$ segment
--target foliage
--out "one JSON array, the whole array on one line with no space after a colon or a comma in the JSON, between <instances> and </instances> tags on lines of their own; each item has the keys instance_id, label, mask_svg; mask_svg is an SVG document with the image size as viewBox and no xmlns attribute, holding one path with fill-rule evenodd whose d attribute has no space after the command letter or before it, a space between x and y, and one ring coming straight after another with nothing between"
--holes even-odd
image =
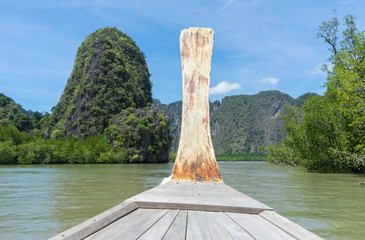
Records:
<instances>
[{"instance_id":1,"label":"foliage","mask_svg":"<svg viewBox=\"0 0 365 240\"><path fill-rule=\"evenodd\" d=\"M0 93L0 125L5 126L11 125L16 127L19 131L31 133L38 135L42 135L43 129L42 121L47 114L43 115L43 114L37 111L33 112L34 111L23 109L21 105L16 103L10 98L6 96L2 93Z\"/></svg>"},{"instance_id":2,"label":"foliage","mask_svg":"<svg viewBox=\"0 0 365 240\"><path fill-rule=\"evenodd\" d=\"M267 159L267 154L253 153L245 153L247 154L231 155L217 155L215 156L217 161L266 161Z\"/></svg>"},{"instance_id":3,"label":"foliage","mask_svg":"<svg viewBox=\"0 0 365 240\"><path fill-rule=\"evenodd\" d=\"M15 126L21 131L28 131L32 129L33 128L32 119L20 105L15 103L12 99L6 96L2 93L0 93L0 125L1 125L5 126L10 124Z\"/></svg>"},{"instance_id":4,"label":"foliage","mask_svg":"<svg viewBox=\"0 0 365 240\"><path fill-rule=\"evenodd\" d=\"M153 99L153 105L155 106L160 110L161 110L166 113L168 112L169 105L161 103L161 101L157 99Z\"/></svg>"},{"instance_id":5,"label":"foliage","mask_svg":"<svg viewBox=\"0 0 365 240\"><path fill-rule=\"evenodd\" d=\"M169 156L169 162L175 162L177 154L178 153L174 151L170 151Z\"/></svg>"},{"instance_id":6,"label":"foliage","mask_svg":"<svg viewBox=\"0 0 365 240\"><path fill-rule=\"evenodd\" d=\"M139 108L147 106L147 104L152 102L151 93L151 83L149 79L149 74L144 55L132 39L117 29L108 27L99 30L89 35L81 45L78 50L74 65L74 68L58 104L52 109L53 113L47 123L53 133L54 130L61 130L64 136L74 135L84 138L102 133L108 126L110 120L124 109L131 107Z\"/></svg>"},{"instance_id":7,"label":"foliage","mask_svg":"<svg viewBox=\"0 0 365 240\"><path fill-rule=\"evenodd\" d=\"M293 154L293 150L284 144L282 143L276 143L265 148L266 152L268 153L267 160L268 163L281 164L285 164L293 166L297 166L297 163L299 160L295 154Z\"/></svg>"},{"instance_id":8,"label":"foliage","mask_svg":"<svg viewBox=\"0 0 365 240\"><path fill-rule=\"evenodd\" d=\"M267 154L253 153L245 153L247 154L231 155L216 155L215 157L217 161L266 161L267 159ZM175 162L176 156L177 156L177 152L171 151L169 155L169 162Z\"/></svg>"},{"instance_id":9,"label":"foliage","mask_svg":"<svg viewBox=\"0 0 365 240\"><path fill-rule=\"evenodd\" d=\"M17 163L18 149L16 145L11 141L3 141L5 142L0 142L0 164L15 164Z\"/></svg>"},{"instance_id":10,"label":"foliage","mask_svg":"<svg viewBox=\"0 0 365 240\"><path fill-rule=\"evenodd\" d=\"M151 105L151 84L146 62L143 54L132 39L115 28L103 28L89 35L79 48L75 61L73 70L58 104L52 109L53 113L43 115L38 112L26 111L17 103L0 93L0 164L36 164L59 163L116 163L139 162L168 162L168 155L171 142L171 137L169 133L169 119L161 112Z\"/></svg>"},{"instance_id":11,"label":"foliage","mask_svg":"<svg viewBox=\"0 0 365 240\"><path fill-rule=\"evenodd\" d=\"M301 106L312 96L318 95L314 93L307 93L295 99L284 93L277 91L264 91L254 95L246 95L228 96L223 98L222 102L216 101L210 103L210 121L212 141L215 151L218 155L239 155L249 153L262 153L260 146L264 144L266 146L276 143L281 142L285 136L285 132L281 131L284 122L278 117L284 110L284 104L289 103L297 106ZM157 107L167 113L171 119L170 130L173 136L172 147L172 151L177 151L181 129L182 105L181 101L168 104L168 105L161 104L158 100L153 101Z\"/></svg>"},{"instance_id":12,"label":"foliage","mask_svg":"<svg viewBox=\"0 0 365 240\"><path fill-rule=\"evenodd\" d=\"M118 153L113 152L107 140L103 135L99 135L85 139L86 140L72 137L67 140L61 139L56 140L52 139L45 139L41 137L19 131L16 127L9 125L5 127L0 126L0 164L44 164L67 163L102 163L119 162Z\"/></svg>"},{"instance_id":13,"label":"foliage","mask_svg":"<svg viewBox=\"0 0 365 240\"><path fill-rule=\"evenodd\" d=\"M301 109L293 106L288 107L288 111L284 115L285 129L288 135L280 146L274 146L267 149L270 161L288 163L289 152L294 160L292 162L305 166L309 171L334 172L365 172L365 77L365 32L358 32L353 16L349 15L344 18L345 29L342 34L343 38L339 41L338 31L340 24L339 20L335 17L321 25L318 36L322 38L330 45L330 49L333 54L330 58L332 69L325 65L323 69L327 71L326 94L322 97L311 97Z\"/></svg>"},{"instance_id":14,"label":"foliage","mask_svg":"<svg viewBox=\"0 0 365 240\"><path fill-rule=\"evenodd\" d=\"M113 119L113 123L105 130L105 134L114 151L118 152L122 151L126 151L125 160L127 162L133 163L142 162L168 162L169 150L171 143L171 137L169 133L169 119L165 117L163 113L153 106L150 106L142 109L129 108L120 113L119 116Z\"/></svg>"},{"instance_id":15,"label":"foliage","mask_svg":"<svg viewBox=\"0 0 365 240\"><path fill-rule=\"evenodd\" d=\"M0 126L0 164L49 164L72 163L84 164L85 163L129 163L152 162L167 162L171 139L169 132L169 119L153 106L150 106L143 109L138 109L130 108L122 112L106 130L104 134L97 135L84 139L71 136L65 139L59 135L61 131L57 130L53 131L50 139L45 139L44 137L20 131L13 125Z\"/></svg>"}]
</instances>

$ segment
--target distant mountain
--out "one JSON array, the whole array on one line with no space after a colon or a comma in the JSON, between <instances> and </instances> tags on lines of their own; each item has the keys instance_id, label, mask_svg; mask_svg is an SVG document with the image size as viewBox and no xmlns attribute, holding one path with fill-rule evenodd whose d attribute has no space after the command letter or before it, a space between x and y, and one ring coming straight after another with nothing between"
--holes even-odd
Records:
<instances>
[{"instance_id":1,"label":"distant mountain","mask_svg":"<svg viewBox=\"0 0 365 240\"><path fill-rule=\"evenodd\" d=\"M278 117L284 110L284 105L287 103L298 106L302 106L309 97L318 95L314 93L307 93L295 99L287 94L277 91L264 91L254 95L243 95L229 96L222 99L222 102L217 101L210 103L210 119L212 140L216 154L228 154L257 153L261 145L267 146L277 142L281 142L285 135L282 131L283 121ZM182 110L182 102L180 101L166 105L155 99L154 104L160 109L166 112L170 117L170 131L173 136L172 147L173 152L177 150L180 133Z\"/></svg>"},{"instance_id":2,"label":"distant mountain","mask_svg":"<svg viewBox=\"0 0 365 240\"><path fill-rule=\"evenodd\" d=\"M159 100L155 99L154 98L153 102L156 107L165 112L169 116L170 120L170 132L173 138L172 141L171 150L173 151L177 151L178 146L180 137L181 126L182 112L182 101L179 101L168 104L162 104Z\"/></svg>"}]
</instances>

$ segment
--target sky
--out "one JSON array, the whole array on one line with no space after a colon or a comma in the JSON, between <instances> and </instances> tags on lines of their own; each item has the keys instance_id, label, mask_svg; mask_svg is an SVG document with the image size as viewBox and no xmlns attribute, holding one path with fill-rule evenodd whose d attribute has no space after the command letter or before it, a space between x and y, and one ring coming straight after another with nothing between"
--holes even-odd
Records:
<instances>
[{"instance_id":1,"label":"sky","mask_svg":"<svg viewBox=\"0 0 365 240\"><path fill-rule=\"evenodd\" d=\"M323 93L326 76L320 69L331 54L323 40L317 38L318 27L322 22L335 16L332 9L336 9L338 18L341 19L348 14L356 15L359 30L365 30L365 0L240 0L96 0L0 0L0 92L8 96L28 110L48 112L57 104L71 73L78 48L88 35L103 27L116 27L134 40L145 55L151 77L153 97L167 104L182 99L182 83L179 38L181 30L191 27L211 27L215 32L211 77L210 101L220 100L227 95L254 94L266 90L278 90L288 94L295 98L307 92Z\"/></svg>"}]
</instances>

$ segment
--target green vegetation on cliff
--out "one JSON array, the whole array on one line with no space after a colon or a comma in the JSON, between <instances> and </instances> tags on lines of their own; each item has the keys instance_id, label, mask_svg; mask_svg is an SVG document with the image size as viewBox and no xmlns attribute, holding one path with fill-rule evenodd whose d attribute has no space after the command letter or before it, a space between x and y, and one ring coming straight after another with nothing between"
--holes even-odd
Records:
<instances>
[{"instance_id":1,"label":"green vegetation on cliff","mask_svg":"<svg viewBox=\"0 0 365 240\"><path fill-rule=\"evenodd\" d=\"M302 106L306 100L312 96L318 96L314 93L307 93L295 99L287 94L277 91L264 91L254 95L246 95L228 96L223 98L222 102L217 101L210 103L210 120L212 140L216 155L237 155L242 156L248 153L261 153L261 145L268 146L272 144L281 142L286 133L282 131L283 121L279 116L284 110L284 104L289 103L298 106ZM182 101L167 104L161 104L159 100L154 100L154 104L159 108L167 113L171 119L170 130L173 137L172 146L172 151L177 151L179 141L182 111Z\"/></svg>"},{"instance_id":2,"label":"green vegetation on cliff","mask_svg":"<svg viewBox=\"0 0 365 240\"><path fill-rule=\"evenodd\" d=\"M151 83L149 79L149 74L144 55L132 39L117 29L108 27L99 30L89 35L84 41L78 50L73 69L70 77L58 104L53 108L53 112L49 120L49 125L52 131L60 130L64 136L73 135L83 138L103 133L104 129L108 127L109 120L128 107L141 108L152 102L151 95Z\"/></svg>"},{"instance_id":3,"label":"green vegetation on cliff","mask_svg":"<svg viewBox=\"0 0 365 240\"><path fill-rule=\"evenodd\" d=\"M285 135L281 131L282 122L278 119L278 115L282 112L283 105L287 102L294 101L289 95L276 91L267 91L252 95L241 95L226 97L223 99L221 104L214 113L212 117L212 140L216 154L240 154L252 152L259 152L260 145L269 145L276 142L280 142Z\"/></svg>"},{"instance_id":4,"label":"green vegetation on cliff","mask_svg":"<svg viewBox=\"0 0 365 240\"><path fill-rule=\"evenodd\" d=\"M13 125L20 131L30 131L34 129L40 129L40 121L42 117L43 117L41 113L37 112L28 112L22 108L19 104L15 103L12 99L6 96L2 93L0 93L0 125L6 126L7 125Z\"/></svg>"},{"instance_id":5,"label":"green vegetation on cliff","mask_svg":"<svg viewBox=\"0 0 365 240\"><path fill-rule=\"evenodd\" d=\"M321 97L312 97L300 108L293 106L287 106L287 110L283 117L288 135L280 145L272 146L267 149L269 153L268 161L286 163L293 165L303 165L310 171L333 172L365 172L365 60L365 32L358 32L353 16L349 15L344 18L345 29L343 33L343 40L339 43L338 28L340 23L336 17L322 24L318 36L325 40L333 54L330 59L333 68L324 67L328 74L325 95Z\"/></svg>"},{"instance_id":6,"label":"green vegetation on cliff","mask_svg":"<svg viewBox=\"0 0 365 240\"><path fill-rule=\"evenodd\" d=\"M52 109L54 113L43 115L37 112L26 111L5 95L0 94L0 164L29 164L52 163L130 163L153 162L167 162L171 143L171 138L169 130L169 119L163 112L152 106L151 87L147 65L143 54L133 40L116 28L103 28L89 35L78 49L73 70L58 104Z\"/></svg>"},{"instance_id":7,"label":"green vegetation on cliff","mask_svg":"<svg viewBox=\"0 0 365 240\"><path fill-rule=\"evenodd\" d=\"M139 109L129 108L121 112L117 117L113 119L113 123L105 130L105 134L114 151L122 155L126 162L168 162L169 152L172 137L169 134L169 119L164 115L154 106L150 106L143 109Z\"/></svg>"}]
</instances>

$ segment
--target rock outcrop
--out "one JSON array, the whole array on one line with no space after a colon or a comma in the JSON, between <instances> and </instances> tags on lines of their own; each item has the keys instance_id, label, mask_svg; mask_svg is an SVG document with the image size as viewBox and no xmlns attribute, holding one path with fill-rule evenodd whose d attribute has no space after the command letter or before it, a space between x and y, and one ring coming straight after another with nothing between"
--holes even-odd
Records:
<instances>
[{"instance_id":1,"label":"rock outcrop","mask_svg":"<svg viewBox=\"0 0 365 240\"><path fill-rule=\"evenodd\" d=\"M108 127L109 121L117 114L128 107L139 108L145 107L152 102L151 93L151 83L149 79L149 73L143 53L132 39L118 29L107 27L96 31L88 36L78 49L73 70L62 95L58 103L52 110L53 112L50 119L50 131L61 130L64 136L74 135L75 136L85 138L103 133L104 129Z\"/></svg>"},{"instance_id":2,"label":"rock outcrop","mask_svg":"<svg viewBox=\"0 0 365 240\"><path fill-rule=\"evenodd\" d=\"M210 128L213 145L216 154L231 154L256 153L260 151L259 148L262 145L268 146L274 143L281 142L286 133L282 131L283 121L279 117L280 113L284 111L284 105L287 103L297 106L301 106L311 97L317 95L313 93L307 93L295 99L287 94L277 91L264 91L257 94L251 95L240 95L224 97L222 101L215 101L210 103ZM171 151L177 151L180 137L182 112L182 102L178 101L167 105L163 104L159 105L161 110L165 111L170 117L170 129L173 137Z\"/></svg>"}]
</instances>

